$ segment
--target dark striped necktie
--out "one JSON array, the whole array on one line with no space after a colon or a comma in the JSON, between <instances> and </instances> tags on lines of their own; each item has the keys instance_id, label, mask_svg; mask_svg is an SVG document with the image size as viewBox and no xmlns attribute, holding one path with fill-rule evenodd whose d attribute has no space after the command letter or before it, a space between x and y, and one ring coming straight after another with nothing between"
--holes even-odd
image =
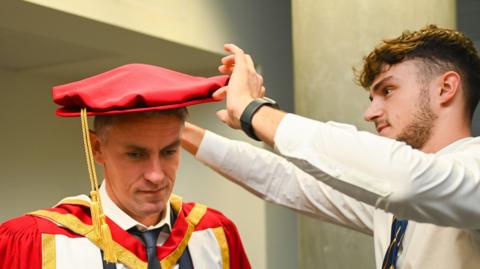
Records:
<instances>
[{"instance_id":1,"label":"dark striped necktie","mask_svg":"<svg viewBox=\"0 0 480 269\"><path fill-rule=\"evenodd\" d=\"M138 237L144 242L146 249L148 261L148 269L161 269L161 266L157 256L157 252L156 250L158 237L163 227L158 228L150 230L142 231L135 227L127 230L132 234L136 235Z\"/></svg>"},{"instance_id":2,"label":"dark striped necktie","mask_svg":"<svg viewBox=\"0 0 480 269\"><path fill-rule=\"evenodd\" d=\"M156 244L158 240L159 233L163 230L164 232L168 232L170 228L166 225L162 225L164 226L153 230L158 230L157 234L152 236L157 239L153 240L147 239L148 241L152 241L155 243L155 247L150 248L150 253L147 248L148 269L153 268L161 268L160 262L158 267L150 267L150 260L158 262L158 258L156 252ZM190 255L188 246L187 246L178 261L179 269L194 269L192 260ZM138 228L134 227L127 230L129 233L134 235L143 241L146 247L147 247L144 239L141 234L142 233ZM103 258L103 251L100 251L101 253L103 264L103 269L115 269L117 264L111 263L107 263ZM170 219L172 227L173 227L177 219L177 215L173 209L170 210ZM155 259L150 258L155 256Z\"/></svg>"},{"instance_id":3,"label":"dark striped necktie","mask_svg":"<svg viewBox=\"0 0 480 269\"><path fill-rule=\"evenodd\" d=\"M397 269L397 261L399 252L405 233L408 224L408 220L402 220L398 219L394 216L391 229L391 237L390 244L385 255L382 266L382 269Z\"/></svg>"}]
</instances>

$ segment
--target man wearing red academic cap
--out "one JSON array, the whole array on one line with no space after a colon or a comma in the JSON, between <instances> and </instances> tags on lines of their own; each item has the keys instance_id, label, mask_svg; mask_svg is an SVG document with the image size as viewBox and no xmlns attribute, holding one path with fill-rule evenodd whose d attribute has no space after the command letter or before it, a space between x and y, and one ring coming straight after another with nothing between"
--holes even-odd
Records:
<instances>
[{"instance_id":1,"label":"man wearing red academic cap","mask_svg":"<svg viewBox=\"0 0 480 269\"><path fill-rule=\"evenodd\" d=\"M62 107L56 111L59 116L81 116L86 157L92 191L89 196L81 195L64 199L52 208L36 211L4 223L0 227L0 268L59 268L143 268L154 269L228 268L237 269L250 267L235 225L222 214L201 204L184 202L172 192L180 159L180 140L187 112L185 106L210 101L212 92L225 85L228 77L222 76L207 78L194 77L154 66L132 63L74 83L53 87L53 100ZM105 179L99 188L95 170L95 161L104 167ZM88 129L87 115L95 116L93 132Z\"/></svg>"}]
</instances>

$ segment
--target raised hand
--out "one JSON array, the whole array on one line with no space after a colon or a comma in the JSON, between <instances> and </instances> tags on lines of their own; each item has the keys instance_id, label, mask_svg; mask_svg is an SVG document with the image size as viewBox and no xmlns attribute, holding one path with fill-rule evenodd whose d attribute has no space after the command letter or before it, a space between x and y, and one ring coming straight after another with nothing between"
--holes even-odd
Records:
<instances>
[{"instance_id":1,"label":"raised hand","mask_svg":"<svg viewBox=\"0 0 480 269\"><path fill-rule=\"evenodd\" d=\"M231 54L222 58L222 65L219 66L219 71L224 74L231 75L228 85L218 90L214 93L214 98L219 99L226 98L226 109L218 111L217 115L221 121L236 129L240 129L240 117L245 108L253 99L264 96L265 92L262 76L257 73L255 69L254 63L250 55L246 54L242 49L233 44L224 44L224 49Z\"/></svg>"}]
</instances>

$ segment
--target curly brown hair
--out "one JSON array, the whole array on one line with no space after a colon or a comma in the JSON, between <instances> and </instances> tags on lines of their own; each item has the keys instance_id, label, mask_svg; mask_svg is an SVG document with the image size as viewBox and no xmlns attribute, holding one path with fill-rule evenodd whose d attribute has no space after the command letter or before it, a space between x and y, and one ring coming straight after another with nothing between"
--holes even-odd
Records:
<instances>
[{"instance_id":1,"label":"curly brown hair","mask_svg":"<svg viewBox=\"0 0 480 269\"><path fill-rule=\"evenodd\" d=\"M452 71L459 73L462 79L467 114L471 119L480 97L480 59L472 41L461 32L449 29L440 28L435 25L429 25L417 31L404 31L401 36L396 38L383 40L374 50L363 59L363 69L357 73L357 83L367 89L368 89L379 74L383 72L385 67L387 68L406 60L417 59L424 63L419 67L424 79L428 79L433 75L437 75L441 72Z\"/></svg>"}]
</instances>

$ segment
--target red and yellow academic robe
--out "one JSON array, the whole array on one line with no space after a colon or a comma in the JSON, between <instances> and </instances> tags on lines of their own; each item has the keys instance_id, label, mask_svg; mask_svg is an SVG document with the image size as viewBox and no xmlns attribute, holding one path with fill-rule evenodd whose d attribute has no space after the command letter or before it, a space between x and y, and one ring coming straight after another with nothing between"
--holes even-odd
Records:
<instances>
[{"instance_id":1,"label":"red and yellow academic robe","mask_svg":"<svg viewBox=\"0 0 480 269\"><path fill-rule=\"evenodd\" d=\"M57 269L87 268L92 269L103 268L101 253L102 245L94 233L90 214L90 204L88 200L78 199L66 199L53 208L33 212L21 217L3 223L0 227L0 269ZM180 197L172 195L170 202L177 216L169 237L163 245L157 248L157 254L163 269L173 268L187 246L191 256L194 268L209 269L219 268L226 269L234 269L251 268L235 225L221 213L198 203L183 203ZM114 250L119 262L116 268L147 268L147 257L145 249L140 240L122 229L107 217L107 222L111 230L114 243Z\"/></svg>"}]
</instances>

